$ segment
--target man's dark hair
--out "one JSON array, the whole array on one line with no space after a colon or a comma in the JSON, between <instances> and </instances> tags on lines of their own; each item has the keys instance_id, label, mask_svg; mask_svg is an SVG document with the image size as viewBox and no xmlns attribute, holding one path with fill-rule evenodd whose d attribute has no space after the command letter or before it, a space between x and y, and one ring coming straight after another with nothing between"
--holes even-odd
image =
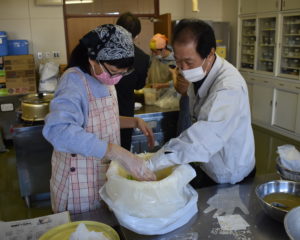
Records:
<instances>
[{"instance_id":1,"label":"man's dark hair","mask_svg":"<svg viewBox=\"0 0 300 240\"><path fill-rule=\"evenodd\" d=\"M214 32L211 26L207 23L201 20L195 19L183 19L176 25L174 30L172 44L177 43L186 44L192 41L196 42L196 50L201 57L202 58L206 58L209 54L210 53L212 48L216 49L216 41Z\"/></svg>"},{"instance_id":2,"label":"man's dark hair","mask_svg":"<svg viewBox=\"0 0 300 240\"><path fill-rule=\"evenodd\" d=\"M123 27L132 34L132 38L135 38L141 31L141 24L139 19L131 13L130 12L126 12L126 13L121 14L116 23L118 25L119 25Z\"/></svg>"}]
</instances>

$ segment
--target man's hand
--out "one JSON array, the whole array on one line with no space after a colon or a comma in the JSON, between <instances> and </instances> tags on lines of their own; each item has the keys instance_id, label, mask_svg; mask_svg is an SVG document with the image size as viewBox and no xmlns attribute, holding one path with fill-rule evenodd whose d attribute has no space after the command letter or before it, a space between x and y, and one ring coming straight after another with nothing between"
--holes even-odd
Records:
<instances>
[{"instance_id":1,"label":"man's hand","mask_svg":"<svg viewBox=\"0 0 300 240\"><path fill-rule=\"evenodd\" d=\"M172 69L168 70L172 73L172 77L174 82L174 86L177 92L181 94L182 95L187 95L187 91L189 86L189 82L183 77L181 73L180 73L178 68L174 69Z\"/></svg>"}]
</instances>

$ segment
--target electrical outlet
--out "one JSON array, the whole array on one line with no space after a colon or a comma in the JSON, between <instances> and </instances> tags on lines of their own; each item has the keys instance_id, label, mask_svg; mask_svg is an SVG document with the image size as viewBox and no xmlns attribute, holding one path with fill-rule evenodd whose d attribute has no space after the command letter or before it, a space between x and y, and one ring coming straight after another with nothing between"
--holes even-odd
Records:
<instances>
[{"instance_id":1,"label":"electrical outlet","mask_svg":"<svg viewBox=\"0 0 300 240\"><path fill-rule=\"evenodd\" d=\"M53 57L56 58L60 58L60 51L53 51L52 54L53 52Z\"/></svg>"},{"instance_id":2,"label":"electrical outlet","mask_svg":"<svg viewBox=\"0 0 300 240\"><path fill-rule=\"evenodd\" d=\"M47 58L51 58L52 56L51 52L45 52L45 57Z\"/></svg>"},{"instance_id":3,"label":"electrical outlet","mask_svg":"<svg viewBox=\"0 0 300 240\"><path fill-rule=\"evenodd\" d=\"M37 52L37 57L38 59L42 59L43 57L43 53L41 52Z\"/></svg>"}]
</instances>

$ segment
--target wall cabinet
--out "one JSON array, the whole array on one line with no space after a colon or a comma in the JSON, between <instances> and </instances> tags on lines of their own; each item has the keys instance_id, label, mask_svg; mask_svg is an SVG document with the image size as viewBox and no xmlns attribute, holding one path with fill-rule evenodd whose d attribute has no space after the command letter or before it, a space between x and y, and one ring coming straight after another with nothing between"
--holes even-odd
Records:
<instances>
[{"instance_id":1,"label":"wall cabinet","mask_svg":"<svg viewBox=\"0 0 300 240\"><path fill-rule=\"evenodd\" d=\"M297 107L298 101L298 95L299 94L279 89L275 89L274 95L274 99L275 103L274 102L273 121L273 125L277 126L290 131L295 132L296 128Z\"/></svg>"},{"instance_id":2,"label":"wall cabinet","mask_svg":"<svg viewBox=\"0 0 300 240\"><path fill-rule=\"evenodd\" d=\"M298 0L249 0L239 0L239 14L244 14L263 13L268 12L285 11L296 10L300 9L300 1Z\"/></svg>"},{"instance_id":3,"label":"wall cabinet","mask_svg":"<svg viewBox=\"0 0 300 240\"><path fill-rule=\"evenodd\" d=\"M267 86L265 86L257 84L253 84L252 92L253 96L252 109L252 118L257 121L265 124L269 124L271 123L272 111L273 89Z\"/></svg>"},{"instance_id":4,"label":"wall cabinet","mask_svg":"<svg viewBox=\"0 0 300 240\"><path fill-rule=\"evenodd\" d=\"M279 0L262 0L264 1L258 0L257 3L257 11L258 13L267 12L272 12L280 10L281 6L281 1ZM255 1L256 0L252 1L255 2Z\"/></svg>"},{"instance_id":5,"label":"wall cabinet","mask_svg":"<svg viewBox=\"0 0 300 240\"><path fill-rule=\"evenodd\" d=\"M268 77L253 73L242 72L242 74L246 80L248 87L251 109L252 119L252 123L261 126L297 140L300 141L300 84L296 84L284 81L284 79L279 80L274 77Z\"/></svg>"},{"instance_id":6,"label":"wall cabinet","mask_svg":"<svg viewBox=\"0 0 300 240\"><path fill-rule=\"evenodd\" d=\"M239 26L238 55L238 68L241 70L265 74L275 76L298 80L300 80L300 12L297 14L267 14L256 16L240 17Z\"/></svg>"},{"instance_id":7,"label":"wall cabinet","mask_svg":"<svg viewBox=\"0 0 300 240\"><path fill-rule=\"evenodd\" d=\"M300 0L255 0L251 1L239 0L238 42L237 59L237 67L241 71L247 82L253 123L293 138L300 140Z\"/></svg>"},{"instance_id":8,"label":"wall cabinet","mask_svg":"<svg viewBox=\"0 0 300 240\"><path fill-rule=\"evenodd\" d=\"M257 9L257 4L256 0L248 1L250 0L240 0L239 5L240 3L239 7L240 6L239 8L240 14L247 14L256 13Z\"/></svg>"},{"instance_id":9,"label":"wall cabinet","mask_svg":"<svg viewBox=\"0 0 300 240\"><path fill-rule=\"evenodd\" d=\"M283 10L289 10L300 9L300 1L298 0L280 0L282 1L281 8Z\"/></svg>"}]
</instances>

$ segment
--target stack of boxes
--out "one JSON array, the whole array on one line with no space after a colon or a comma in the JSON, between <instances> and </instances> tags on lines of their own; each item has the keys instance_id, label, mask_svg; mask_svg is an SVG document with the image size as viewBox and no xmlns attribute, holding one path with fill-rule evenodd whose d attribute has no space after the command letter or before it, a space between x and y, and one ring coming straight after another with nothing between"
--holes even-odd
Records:
<instances>
[{"instance_id":1,"label":"stack of boxes","mask_svg":"<svg viewBox=\"0 0 300 240\"><path fill-rule=\"evenodd\" d=\"M0 92L1 94L1 89L4 89L6 85L5 84L5 73L3 61L3 57L0 57Z\"/></svg>"},{"instance_id":2,"label":"stack of boxes","mask_svg":"<svg viewBox=\"0 0 300 240\"><path fill-rule=\"evenodd\" d=\"M4 56L3 61L5 77L4 78L6 90L2 89L2 95L13 95L18 94L35 93L37 90L36 81L36 77L34 59L33 55L18 55L14 56ZM0 72L1 77L1 71ZM0 76L0 82L1 78Z\"/></svg>"}]
</instances>

